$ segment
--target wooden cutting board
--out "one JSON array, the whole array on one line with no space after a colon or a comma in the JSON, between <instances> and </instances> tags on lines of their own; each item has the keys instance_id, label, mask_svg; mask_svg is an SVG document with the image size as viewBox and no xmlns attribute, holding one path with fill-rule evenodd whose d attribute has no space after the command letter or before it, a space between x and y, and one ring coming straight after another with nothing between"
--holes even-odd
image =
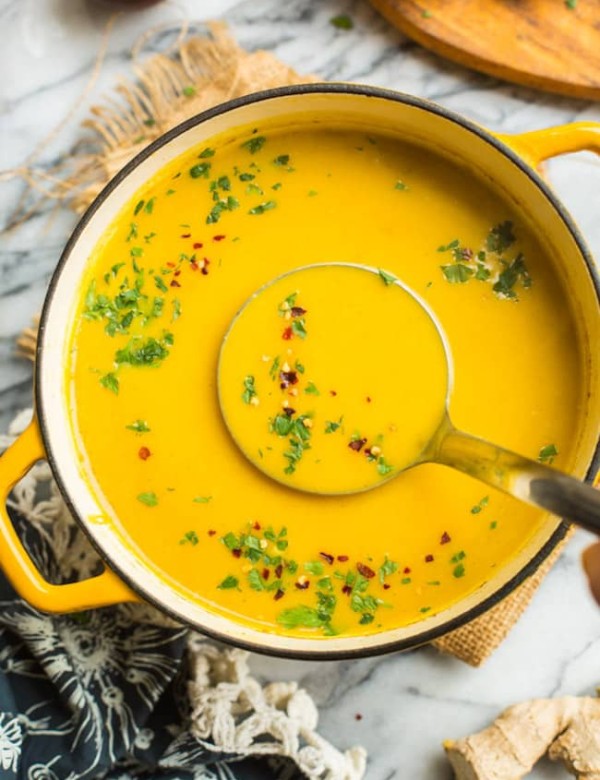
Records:
<instances>
[{"instance_id":1,"label":"wooden cutting board","mask_svg":"<svg viewBox=\"0 0 600 780\"><path fill-rule=\"evenodd\" d=\"M600 0L513 0L370 0L373 6L403 33L440 55L466 66L509 81L565 95L594 100L600 99Z\"/></svg>"}]
</instances>

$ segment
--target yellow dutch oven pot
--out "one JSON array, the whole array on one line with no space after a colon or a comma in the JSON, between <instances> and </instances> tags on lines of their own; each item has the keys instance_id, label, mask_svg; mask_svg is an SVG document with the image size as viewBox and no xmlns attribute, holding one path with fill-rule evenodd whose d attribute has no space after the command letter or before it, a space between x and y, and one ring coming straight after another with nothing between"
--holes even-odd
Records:
<instances>
[{"instance_id":1,"label":"yellow dutch oven pot","mask_svg":"<svg viewBox=\"0 0 600 780\"><path fill-rule=\"evenodd\" d=\"M297 123L307 122L307 116L328 116L369 129L398 134L401 138L437 149L487 178L495 189L511 200L553 249L565 293L576 305L577 326L587 363L587 404L582 436L577 446L576 476L593 481L599 464L598 434L600 427L600 286L592 258L568 213L535 170L545 159L558 155L583 150L600 151L600 124L580 123L512 136L495 135L434 104L399 93L358 85L327 84L298 86L267 91L223 104L183 123L150 145L119 173L90 206L71 236L50 284L41 319L35 382L36 419L0 459L0 564L20 595L33 606L49 612L67 612L131 601L147 601L202 632L250 649L286 656L335 658L374 654L419 646L465 623L497 603L533 573L564 536L568 526L550 515L533 539L476 592L442 612L411 625L367 636L320 639L279 636L260 632L203 608L180 592L148 565L109 521L88 486L90 481L71 438L64 366L65 334L69 332L81 278L92 249L120 210L140 186L174 158L219 133L274 117L283 117ZM37 571L14 530L4 501L12 487L38 459L47 458L67 505L106 563L103 574L85 581L61 585L49 584Z\"/></svg>"}]
</instances>

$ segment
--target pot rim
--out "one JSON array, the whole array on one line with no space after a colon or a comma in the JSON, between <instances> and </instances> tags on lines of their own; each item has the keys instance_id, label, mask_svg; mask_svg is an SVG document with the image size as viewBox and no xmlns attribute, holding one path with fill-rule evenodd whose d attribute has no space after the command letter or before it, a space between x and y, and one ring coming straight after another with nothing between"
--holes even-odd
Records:
<instances>
[{"instance_id":1,"label":"pot rim","mask_svg":"<svg viewBox=\"0 0 600 780\"><path fill-rule=\"evenodd\" d=\"M591 254L572 217L542 178L511 148L490 132L466 118L431 101L386 88L346 83L308 83L264 90L231 100L208 109L186 120L168 131L143 149L110 180L87 208L70 235L51 278L41 311L35 363L34 392L36 413L46 457L62 497L75 520L103 561L134 591L150 604L180 623L186 619L143 591L128 573L117 566L96 541L79 515L61 475L60 467L49 445L48 425L41 384L41 368L44 358L43 343L49 314L62 273L82 233L100 207L120 184L143 162L180 135L208 120L241 107L281 97L317 94L348 94L394 101L437 115L476 135L519 168L543 194L571 235L586 266L594 288L596 299L600 304L600 277ZM533 557L510 579L490 595L460 614L431 629L425 630L412 637L385 641L386 631L381 632L382 641L374 646L344 650L328 650L325 639L322 647L313 650L271 649L268 643L269 633L263 632L264 643L233 638L225 633L189 622L187 625L214 639L265 655L302 660L340 660L374 656L415 648L427 644L468 623L494 607L533 574L565 537L569 529L568 522L560 521L555 530ZM585 479L590 483L600 467L600 442L598 440Z\"/></svg>"}]
</instances>

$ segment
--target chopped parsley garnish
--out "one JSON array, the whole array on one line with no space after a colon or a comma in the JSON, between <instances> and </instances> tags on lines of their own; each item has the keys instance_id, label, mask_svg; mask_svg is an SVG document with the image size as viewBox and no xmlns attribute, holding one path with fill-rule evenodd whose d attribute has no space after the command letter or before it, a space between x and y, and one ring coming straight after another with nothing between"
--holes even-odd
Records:
<instances>
[{"instance_id":1,"label":"chopped parsley garnish","mask_svg":"<svg viewBox=\"0 0 600 780\"><path fill-rule=\"evenodd\" d=\"M280 155L275 158L274 157L273 163L274 165L279 166L286 166L289 164L290 156L289 154L283 154L285 155Z\"/></svg>"},{"instance_id":2,"label":"chopped parsley garnish","mask_svg":"<svg viewBox=\"0 0 600 780\"><path fill-rule=\"evenodd\" d=\"M379 569L378 574L380 583L384 584L386 577L391 575L395 573L398 569L398 565L396 562L389 560L386 555L384 562Z\"/></svg>"},{"instance_id":3,"label":"chopped parsley garnish","mask_svg":"<svg viewBox=\"0 0 600 780\"><path fill-rule=\"evenodd\" d=\"M403 181L399 180L398 179L395 185L395 189L400 191L404 191L408 189L408 187Z\"/></svg>"},{"instance_id":4,"label":"chopped parsley garnish","mask_svg":"<svg viewBox=\"0 0 600 780\"><path fill-rule=\"evenodd\" d=\"M393 471L394 467L386 462L383 456L380 456L377 460L377 471L379 475L384 476L388 474Z\"/></svg>"},{"instance_id":5,"label":"chopped parsley garnish","mask_svg":"<svg viewBox=\"0 0 600 780\"><path fill-rule=\"evenodd\" d=\"M456 263L452 265L441 266L444 275L449 282L454 284L467 282L474 274L474 270L465 264L461 263Z\"/></svg>"},{"instance_id":6,"label":"chopped parsley garnish","mask_svg":"<svg viewBox=\"0 0 600 780\"><path fill-rule=\"evenodd\" d=\"M238 588L239 582L238 578L232 575L228 575L230 576L225 577L221 583L216 587L222 590Z\"/></svg>"},{"instance_id":7,"label":"chopped parsley garnish","mask_svg":"<svg viewBox=\"0 0 600 780\"><path fill-rule=\"evenodd\" d=\"M241 397L244 403L251 404L253 399L257 397L257 392L255 386L255 376L249 375L245 377L243 382L244 390Z\"/></svg>"},{"instance_id":8,"label":"chopped parsley garnish","mask_svg":"<svg viewBox=\"0 0 600 780\"><path fill-rule=\"evenodd\" d=\"M134 211L134 216L137 216L139 213L144 207L145 202L144 200L140 200L136 205Z\"/></svg>"},{"instance_id":9,"label":"chopped parsley garnish","mask_svg":"<svg viewBox=\"0 0 600 780\"><path fill-rule=\"evenodd\" d=\"M292 629L300 627L309 628L313 628L324 627L322 626L330 620L323 620L323 618L317 609L304 605L299 605L282 611L277 617L277 622L287 629Z\"/></svg>"},{"instance_id":10,"label":"chopped parsley garnish","mask_svg":"<svg viewBox=\"0 0 600 780\"><path fill-rule=\"evenodd\" d=\"M137 495L137 500L143 504L149 507L154 507L158 505L158 499L157 495L153 492L143 492Z\"/></svg>"},{"instance_id":11,"label":"chopped parsley garnish","mask_svg":"<svg viewBox=\"0 0 600 780\"><path fill-rule=\"evenodd\" d=\"M126 239L127 243L133 239L138 237L138 227L136 223L135 222L131 222L130 224L130 228L127 236Z\"/></svg>"},{"instance_id":12,"label":"chopped parsley garnish","mask_svg":"<svg viewBox=\"0 0 600 780\"><path fill-rule=\"evenodd\" d=\"M172 314L171 321L174 322L181 316L181 303L179 299L172 299Z\"/></svg>"},{"instance_id":13,"label":"chopped parsley garnish","mask_svg":"<svg viewBox=\"0 0 600 780\"><path fill-rule=\"evenodd\" d=\"M197 533L193 530L186 532L182 538L179 543L181 545L185 544L189 544L195 547L199 543L199 539Z\"/></svg>"},{"instance_id":14,"label":"chopped parsley garnish","mask_svg":"<svg viewBox=\"0 0 600 780\"><path fill-rule=\"evenodd\" d=\"M206 504L210 502L212 500L212 496L198 496L193 499L193 503L202 504Z\"/></svg>"},{"instance_id":15,"label":"chopped parsley garnish","mask_svg":"<svg viewBox=\"0 0 600 780\"><path fill-rule=\"evenodd\" d=\"M131 430L137 433L146 433L151 431L151 430L146 421L140 419L136 419L132 424L125 426L127 430Z\"/></svg>"},{"instance_id":16,"label":"chopped parsley garnish","mask_svg":"<svg viewBox=\"0 0 600 780\"><path fill-rule=\"evenodd\" d=\"M195 86L191 85L186 85L182 90L183 95L187 97L191 97L195 95L197 90Z\"/></svg>"},{"instance_id":17,"label":"chopped parsley garnish","mask_svg":"<svg viewBox=\"0 0 600 780\"><path fill-rule=\"evenodd\" d=\"M343 419L341 416L337 422L333 421L326 421L324 433L328 434L336 432L341 426Z\"/></svg>"},{"instance_id":18,"label":"chopped parsley garnish","mask_svg":"<svg viewBox=\"0 0 600 780\"><path fill-rule=\"evenodd\" d=\"M145 213L149 214L153 214L154 204L157 198L153 197L146 202L144 209Z\"/></svg>"},{"instance_id":19,"label":"chopped parsley garnish","mask_svg":"<svg viewBox=\"0 0 600 780\"><path fill-rule=\"evenodd\" d=\"M453 568L453 576L456 578L462 578L465 574L465 569L464 564L460 563Z\"/></svg>"},{"instance_id":20,"label":"chopped parsley garnish","mask_svg":"<svg viewBox=\"0 0 600 780\"><path fill-rule=\"evenodd\" d=\"M207 147L197 156L202 159L213 157L215 153L215 151L213 148Z\"/></svg>"},{"instance_id":21,"label":"chopped parsley garnish","mask_svg":"<svg viewBox=\"0 0 600 780\"><path fill-rule=\"evenodd\" d=\"M247 214L254 215L263 215L266 211L274 209L277 205L276 201L271 200L257 205L249 210Z\"/></svg>"},{"instance_id":22,"label":"chopped parsley garnish","mask_svg":"<svg viewBox=\"0 0 600 780\"><path fill-rule=\"evenodd\" d=\"M379 276L386 286L389 286L393 284L397 281L397 277L394 275L388 272L383 269L379 268L378 271Z\"/></svg>"},{"instance_id":23,"label":"chopped parsley garnish","mask_svg":"<svg viewBox=\"0 0 600 780\"><path fill-rule=\"evenodd\" d=\"M294 318L291 323L291 329L293 334L303 339L306 338L307 334L304 318Z\"/></svg>"},{"instance_id":24,"label":"chopped parsley garnish","mask_svg":"<svg viewBox=\"0 0 600 780\"><path fill-rule=\"evenodd\" d=\"M125 364L133 366L152 366L156 365L169 356L169 348L173 343L173 335L165 330L161 339L157 339L153 337L149 337L145 339L139 336L134 337L124 348L117 351L115 355L115 362L120 365Z\"/></svg>"},{"instance_id":25,"label":"chopped parsley garnish","mask_svg":"<svg viewBox=\"0 0 600 780\"><path fill-rule=\"evenodd\" d=\"M350 30L354 28L354 23L352 19L349 15L345 14L340 14L335 16L330 19L330 24L338 29L346 30Z\"/></svg>"},{"instance_id":26,"label":"chopped parsley garnish","mask_svg":"<svg viewBox=\"0 0 600 780\"><path fill-rule=\"evenodd\" d=\"M306 394L319 396L320 392L314 383L314 382L310 381L312 382L308 382L304 390Z\"/></svg>"},{"instance_id":27,"label":"chopped parsley garnish","mask_svg":"<svg viewBox=\"0 0 600 780\"><path fill-rule=\"evenodd\" d=\"M498 295L515 300L517 295L513 288L519 280L524 288L529 288L531 285L531 278L524 261L523 255L520 253L499 275L497 282L493 285L493 289Z\"/></svg>"},{"instance_id":28,"label":"chopped parsley garnish","mask_svg":"<svg viewBox=\"0 0 600 780\"><path fill-rule=\"evenodd\" d=\"M539 462L548 464L552 464L553 460L559 453L559 452L555 444L549 444L544 446L539 450L538 459Z\"/></svg>"},{"instance_id":29,"label":"chopped parsley garnish","mask_svg":"<svg viewBox=\"0 0 600 780\"><path fill-rule=\"evenodd\" d=\"M154 281L156 286L161 292L166 293L168 292L168 289L163 280L160 276L156 275L155 277L154 275Z\"/></svg>"},{"instance_id":30,"label":"chopped parsley garnish","mask_svg":"<svg viewBox=\"0 0 600 780\"><path fill-rule=\"evenodd\" d=\"M513 231L513 223L508 220L493 227L488 235L486 239L486 249L491 252L502 254L504 250L511 246L516 240Z\"/></svg>"},{"instance_id":31,"label":"chopped parsley garnish","mask_svg":"<svg viewBox=\"0 0 600 780\"><path fill-rule=\"evenodd\" d=\"M238 175L239 180L243 182L252 181L255 177L255 175L251 173L245 172L247 173L242 173Z\"/></svg>"},{"instance_id":32,"label":"chopped parsley garnish","mask_svg":"<svg viewBox=\"0 0 600 780\"><path fill-rule=\"evenodd\" d=\"M101 385L115 394L119 394L119 380L113 372L110 372L101 377L99 381Z\"/></svg>"},{"instance_id":33,"label":"chopped parsley garnish","mask_svg":"<svg viewBox=\"0 0 600 780\"><path fill-rule=\"evenodd\" d=\"M459 239L455 239L445 245L442 245L437 248L437 252L444 252L451 251L460 247L460 243Z\"/></svg>"},{"instance_id":34,"label":"chopped parsley garnish","mask_svg":"<svg viewBox=\"0 0 600 780\"><path fill-rule=\"evenodd\" d=\"M311 561L304 563L304 569L308 572L314 575L319 576L324 573L324 566L322 562L316 561Z\"/></svg>"},{"instance_id":35,"label":"chopped parsley garnish","mask_svg":"<svg viewBox=\"0 0 600 780\"><path fill-rule=\"evenodd\" d=\"M254 154L261 150L265 143L267 139L263 136L254 136L241 144L241 148L247 149L251 154Z\"/></svg>"},{"instance_id":36,"label":"chopped parsley garnish","mask_svg":"<svg viewBox=\"0 0 600 780\"><path fill-rule=\"evenodd\" d=\"M253 183L251 183L247 185L246 190L246 194L251 195L263 195L264 193L262 189L257 185Z\"/></svg>"},{"instance_id":37,"label":"chopped parsley garnish","mask_svg":"<svg viewBox=\"0 0 600 780\"><path fill-rule=\"evenodd\" d=\"M208 178L211 167L211 163L207 162L196 164L190 168L189 174L193 178Z\"/></svg>"},{"instance_id":38,"label":"chopped parsley garnish","mask_svg":"<svg viewBox=\"0 0 600 780\"><path fill-rule=\"evenodd\" d=\"M488 505L489 501L489 496L485 496L475 505L470 510L472 514L478 514Z\"/></svg>"}]
</instances>

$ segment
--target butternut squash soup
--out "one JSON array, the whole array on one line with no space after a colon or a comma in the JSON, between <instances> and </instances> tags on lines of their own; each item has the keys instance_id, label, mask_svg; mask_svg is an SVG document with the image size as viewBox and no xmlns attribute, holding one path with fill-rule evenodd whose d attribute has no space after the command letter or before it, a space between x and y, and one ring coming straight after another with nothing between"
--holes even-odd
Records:
<instances>
[{"instance_id":1,"label":"butternut squash soup","mask_svg":"<svg viewBox=\"0 0 600 780\"><path fill-rule=\"evenodd\" d=\"M546 515L448 468L430 463L396 474L408 450L417 448L439 413L447 379L424 322L392 306L396 277L425 300L446 332L456 371L449 405L457 427L569 471L583 410L584 369L575 326L550 255L516 208L479 176L441 154L391 136L308 121L293 127L274 122L230 132L168 164L122 211L92 255L68 343L67 361L73 434L107 516L139 556L172 587L209 609L264 632L320 637L374 633L416 622L443 610L475 591L528 542ZM288 271L325 263L370 265L377 273L334 276L327 270ZM307 492L324 486L337 490L373 489L334 497ZM266 289L235 318L248 299L267 284Z\"/></svg>"}]
</instances>

